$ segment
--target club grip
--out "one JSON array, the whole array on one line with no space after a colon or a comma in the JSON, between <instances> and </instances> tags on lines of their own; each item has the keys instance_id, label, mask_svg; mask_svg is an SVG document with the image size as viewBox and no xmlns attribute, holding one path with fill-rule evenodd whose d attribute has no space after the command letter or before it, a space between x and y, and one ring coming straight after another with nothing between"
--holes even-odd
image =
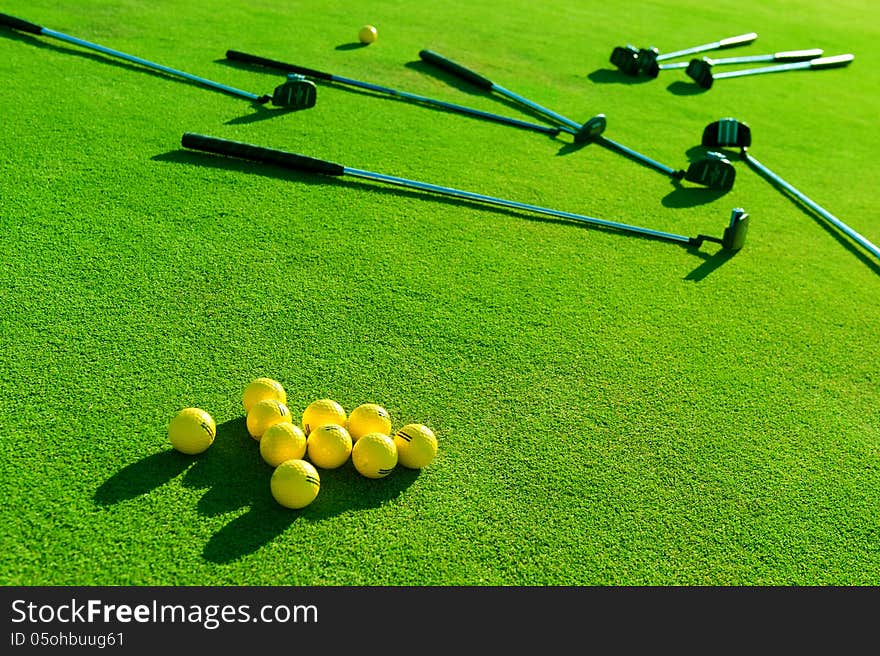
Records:
<instances>
[{"instance_id":1,"label":"club grip","mask_svg":"<svg viewBox=\"0 0 880 656\"><path fill-rule=\"evenodd\" d=\"M341 176L345 174L344 166L330 162L284 151L187 132L183 134L181 143L184 147L216 154L231 156L305 172L334 176Z\"/></svg>"},{"instance_id":2,"label":"club grip","mask_svg":"<svg viewBox=\"0 0 880 656\"><path fill-rule=\"evenodd\" d=\"M810 60L809 64L811 68L826 68L844 66L849 64L854 59L854 55L850 54L844 54Z\"/></svg>"},{"instance_id":3,"label":"club grip","mask_svg":"<svg viewBox=\"0 0 880 656\"><path fill-rule=\"evenodd\" d=\"M773 55L774 59L778 61L801 61L814 59L822 56L824 52L822 49L804 49L806 50L801 50L778 52Z\"/></svg>"},{"instance_id":4,"label":"club grip","mask_svg":"<svg viewBox=\"0 0 880 656\"><path fill-rule=\"evenodd\" d=\"M38 35L42 33L42 27L33 23L6 14L0 13L0 25L4 25L13 29Z\"/></svg>"},{"instance_id":5,"label":"club grip","mask_svg":"<svg viewBox=\"0 0 880 656\"><path fill-rule=\"evenodd\" d=\"M477 86L486 90L491 90L494 85L490 80L469 69L434 52L429 50L422 50L418 53L422 60L445 70Z\"/></svg>"},{"instance_id":6,"label":"club grip","mask_svg":"<svg viewBox=\"0 0 880 656\"><path fill-rule=\"evenodd\" d=\"M751 32L753 33L749 33L731 37L719 41L719 48L728 48L753 42L758 37L757 33Z\"/></svg>"},{"instance_id":7,"label":"club grip","mask_svg":"<svg viewBox=\"0 0 880 656\"><path fill-rule=\"evenodd\" d=\"M248 63L251 63L288 72L296 73L324 80L330 81L334 78L331 74L283 62L233 50L227 50L226 55L227 59Z\"/></svg>"}]
</instances>

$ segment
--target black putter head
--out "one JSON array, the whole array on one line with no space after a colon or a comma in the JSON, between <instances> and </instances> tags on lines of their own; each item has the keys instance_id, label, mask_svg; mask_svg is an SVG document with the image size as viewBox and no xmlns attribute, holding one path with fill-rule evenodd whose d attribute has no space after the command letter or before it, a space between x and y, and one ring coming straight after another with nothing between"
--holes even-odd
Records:
<instances>
[{"instance_id":1,"label":"black putter head","mask_svg":"<svg viewBox=\"0 0 880 656\"><path fill-rule=\"evenodd\" d=\"M660 70L657 58L659 51L656 47L645 49L639 49L637 56L637 61L640 72L652 78L656 78Z\"/></svg>"},{"instance_id":2,"label":"black putter head","mask_svg":"<svg viewBox=\"0 0 880 656\"><path fill-rule=\"evenodd\" d=\"M746 148L751 145L751 135L749 126L733 118L724 118L707 125L703 132L701 144L706 147L715 148L733 147Z\"/></svg>"},{"instance_id":3,"label":"black putter head","mask_svg":"<svg viewBox=\"0 0 880 656\"><path fill-rule=\"evenodd\" d=\"M312 108L316 103L316 98L317 92L315 84L301 75L292 74L288 76L287 81L274 89L272 99L272 104L278 106L296 110Z\"/></svg>"},{"instance_id":4,"label":"black putter head","mask_svg":"<svg viewBox=\"0 0 880 656\"><path fill-rule=\"evenodd\" d=\"M704 158L692 163L684 175L684 179L715 189L728 190L732 188L735 178L735 168L725 156L719 152L709 151Z\"/></svg>"},{"instance_id":5,"label":"black putter head","mask_svg":"<svg viewBox=\"0 0 880 656\"><path fill-rule=\"evenodd\" d=\"M637 75L639 71L639 67L637 59L639 51L633 45L628 45L624 47L615 47L610 57L610 62L622 72L628 75Z\"/></svg>"},{"instance_id":6,"label":"black putter head","mask_svg":"<svg viewBox=\"0 0 880 656\"><path fill-rule=\"evenodd\" d=\"M743 208L735 208L732 212L730 224L724 231L722 239L722 248L732 251L740 250L743 247L748 229L749 221L749 215L745 212Z\"/></svg>"},{"instance_id":7,"label":"black putter head","mask_svg":"<svg viewBox=\"0 0 880 656\"><path fill-rule=\"evenodd\" d=\"M713 81L712 68L710 64L703 59L691 59L686 69L686 74L694 80L701 88L708 89L712 87Z\"/></svg>"},{"instance_id":8,"label":"black putter head","mask_svg":"<svg viewBox=\"0 0 880 656\"><path fill-rule=\"evenodd\" d=\"M574 136L574 141L579 144L592 142L597 138L602 135L606 127L606 119L604 114L599 114L587 120Z\"/></svg>"}]
</instances>

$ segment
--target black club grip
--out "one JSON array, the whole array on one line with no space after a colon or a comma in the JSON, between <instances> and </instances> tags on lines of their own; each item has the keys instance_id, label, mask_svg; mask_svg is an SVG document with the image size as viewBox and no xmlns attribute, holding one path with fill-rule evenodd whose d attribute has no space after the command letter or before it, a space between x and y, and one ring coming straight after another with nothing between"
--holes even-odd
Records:
<instances>
[{"instance_id":1,"label":"black club grip","mask_svg":"<svg viewBox=\"0 0 880 656\"><path fill-rule=\"evenodd\" d=\"M323 80L332 81L333 77L331 74L275 60L233 50L227 50L226 55L227 59L248 63L257 64L266 67L275 69L304 75Z\"/></svg>"},{"instance_id":2,"label":"black club grip","mask_svg":"<svg viewBox=\"0 0 880 656\"><path fill-rule=\"evenodd\" d=\"M0 13L0 25L4 25L13 29L38 35L42 33L42 27L33 23L5 14Z\"/></svg>"},{"instance_id":3,"label":"black club grip","mask_svg":"<svg viewBox=\"0 0 880 656\"><path fill-rule=\"evenodd\" d=\"M184 147L216 154L231 156L305 172L334 176L341 176L345 174L345 168L338 164L293 153L194 133L184 133L181 142Z\"/></svg>"},{"instance_id":4,"label":"black club grip","mask_svg":"<svg viewBox=\"0 0 880 656\"><path fill-rule=\"evenodd\" d=\"M469 69L438 54L429 50L423 50L418 53L422 60L445 70L486 90L492 90L494 83L488 79Z\"/></svg>"}]
</instances>

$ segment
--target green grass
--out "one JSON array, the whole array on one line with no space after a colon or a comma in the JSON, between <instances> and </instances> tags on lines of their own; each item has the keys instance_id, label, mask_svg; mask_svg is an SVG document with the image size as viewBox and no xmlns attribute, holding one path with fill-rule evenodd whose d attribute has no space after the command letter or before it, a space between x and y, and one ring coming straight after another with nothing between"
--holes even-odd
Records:
<instances>
[{"instance_id":1,"label":"green grass","mask_svg":"<svg viewBox=\"0 0 880 656\"><path fill-rule=\"evenodd\" d=\"M0 583L17 585L876 585L880 582L880 378L880 263L738 160L736 186L725 194L684 186L596 145L573 151L566 136L558 139L338 87L319 85L317 106L298 113L278 112L52 39L2 31L0 239L0 372L3 496ZM420 64L418 50L430 48L473 68L502 86L580 121L605 112L608 136L671 166L686 166L707 123L731 115L752 126L754 156L874 243L879 243L877 137L880 11L861 2L759 2L601 3L359 3L357 11L329 2L83 1L64 7L48 0L8 0L2 10L57 31L255 93L271 93L279 75L222 61L231 48L514 117L536 120L496 94L481 93ZM363 401L383 404L398 426L416 420L436 430L441 450L430 468L367 481L350 466L323 472L320 497L304 511L285 511L269 496L269 470L245 429L240 392L257 375L281 380L295 416L315 398L332 397L350 410ZM186 131L289 150L365 169L686 235L721 234L733 207L745 207L753 219L744 249L728 258L708 243L701 250L351 179L318 178L180 149ZM750 31L760 34L755 44L729 54L755 54L813 47L856 56L849 68L726 80L695 94L680 70L647 82L621 78L607 61L613 46L629 43L670 51ZM209 410L219 425L216 443L199 457L172 452L165 431L176 410L192 404ZM366 48L348 48L365 22L378 26L380 40Z\"/></svg>"}]
</instances>

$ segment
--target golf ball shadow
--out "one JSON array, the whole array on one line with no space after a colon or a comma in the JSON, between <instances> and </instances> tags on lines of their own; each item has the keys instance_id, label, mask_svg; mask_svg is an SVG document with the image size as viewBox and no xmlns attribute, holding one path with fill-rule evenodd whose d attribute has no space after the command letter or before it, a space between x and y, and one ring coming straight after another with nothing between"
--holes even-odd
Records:
<instances>
[{"instance_id":1,"label":"golf ball shadow","mask_svg":"<svg viewBox=\"0 0 880 656\"><path fill-rule=\"evenodd\" d=\"M194 460L201 456L190 456L183 454L172 448L165 451L151 455L125 466L101 484L94 494L95 503L101 506L109 506L145 495L179 476L194 464Z\"/></svg>"},{"instance_id":2,"label":"golf ball shadow","mask_svg":"<svg viewBox=\"0 0 880 656\"><path fill-rule=\"evenodd\" d=\"M277 538L297 523L320 521L344 512L378 506L400 495L415 479L419 472L400 468L384 479L376 481L367 479L358 474L350 460L336 470L318 469L321 480L321 489L316 499L305 508L294 510L283 507L272 496L269 483L273 469L260 455L258 442L249 435L244 416L217 425L215 444L183 475L183 486L205 490L197 505L198 512L208 518L234 513L238 514L211 536L204 548L203 555L206 560L217 563L232 562L257 551Z\"/></svg>"}]
</instances>

